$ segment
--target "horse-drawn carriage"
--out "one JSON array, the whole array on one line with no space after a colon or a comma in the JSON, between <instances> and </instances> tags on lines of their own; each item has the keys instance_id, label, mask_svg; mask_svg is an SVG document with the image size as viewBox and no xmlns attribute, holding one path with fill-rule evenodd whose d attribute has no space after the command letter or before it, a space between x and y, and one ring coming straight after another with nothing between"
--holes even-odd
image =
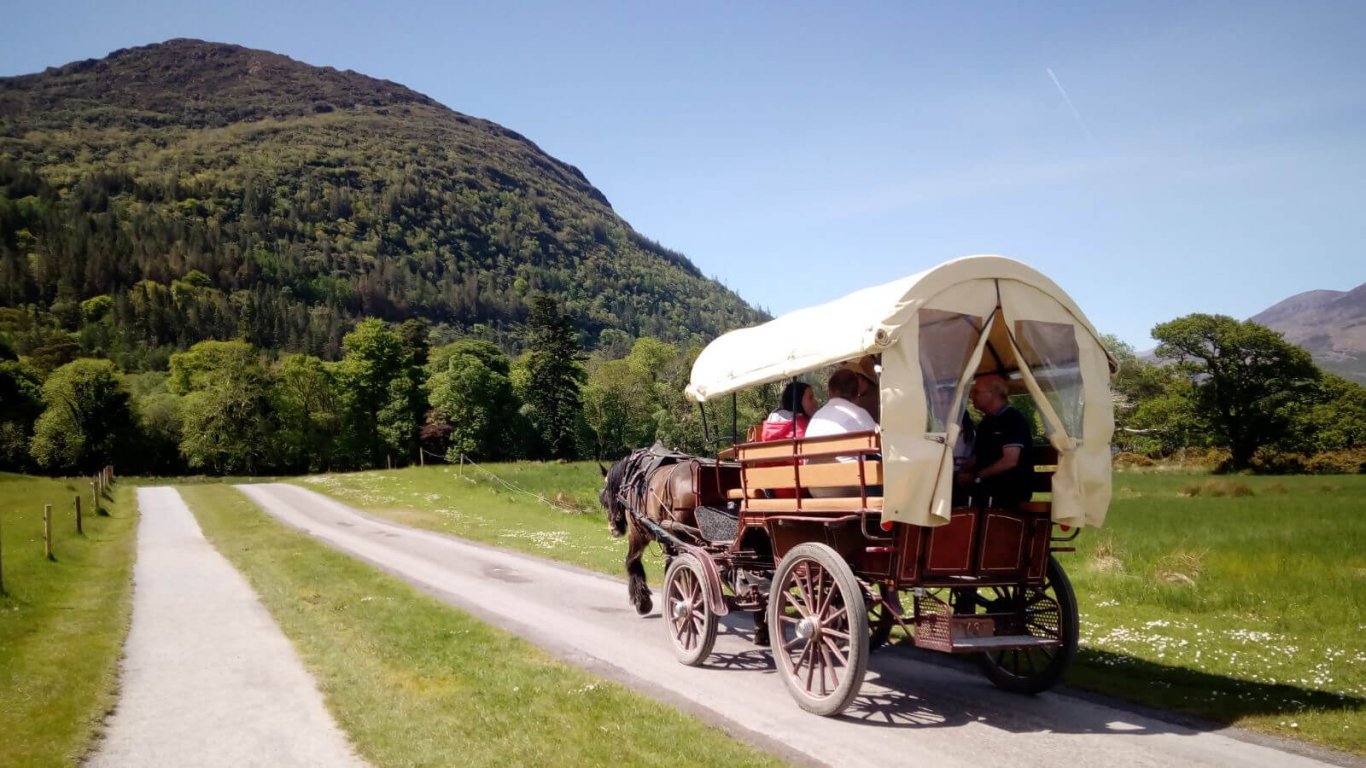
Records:
<instances>
[{"instance_id":1,"label":"horse-drawn carriage","mask_svg":"<svg viewBox=\"0 0 1366 768\"><path fill-rule=\"evenodd\" d=\"M615 533L632 533L627 563L633 600L642 614L652 608L638 556L649 539L661 542L667 557L662 609L677 656L684 664L702 664L711 652L720 617L734 611L755 612L758 643L768 636L776 666L800 707L822 715L838 714L852 702L864 678L868 656L899 625L918 648L976 655L990 680L1006 690L1032 694L1054 685L1075 655L1078 627L1075 596L1053 552L1064 552L1081 527L1101 525L1110 497L1111 359L1080 310L1052 281L1021 263L993 255L960 258L915 275L721 336L700 353L686 393L700 403L753 386L777 382L870 354L879 360L880 425L877 431L801 439L736 443L713 460L642 450L613 466L602 494ZM1035 497L1009 506L954 491L953 456L968 387L982 372L1007 376L1012 391L1028 397L1047 443L1034 448Z\"/></svg>"}]
</instances>

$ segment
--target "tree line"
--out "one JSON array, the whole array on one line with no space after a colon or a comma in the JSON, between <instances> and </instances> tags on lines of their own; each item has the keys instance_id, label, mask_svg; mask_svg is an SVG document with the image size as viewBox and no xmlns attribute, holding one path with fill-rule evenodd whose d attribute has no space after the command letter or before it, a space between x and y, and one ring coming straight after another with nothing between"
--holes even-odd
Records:
<instances>
[{"instance_id":1,"label":"tree line","mask_svg":"<svg viewBox=\"0 0 1366 768\"><path fill-rule=\"evenodd\" d=\"M654 441L695 453L711 453L775 407L779 384L767 385L707 404L707 421L683 393L698 347L607 329L587 355L571 322L553 298L542 296L532 301L521 352L514 357L488 339L468 337L433 347L431 328L419 319L392 325L370 317L343 336L339 360L262 349L245 340L203 341L169 356L165 371L123 371L109 359L79 358L47 372L29 355L0 360L0 468L20 471L85 472L112 462L125 472L238 474L291 473L401 466L429 459L456 460L462 454L480 460L614 458ZM1193 449L1213 453L1226 469L1271 472L1358 472L1366 458L1366 388L1316 367L1306 352L1256 323L1197 313L1155 327L1158 360L1145 362L1112 336L1106 342L1120 365L1112 383L1117 406L1116 445L1129 454L1158 459Z\"/></svg>"},{"instance_id":2,"label":"tree line","mask_svg":"<svg viewBox=\"0 0 1366 768\"><path fill-rule=\"evenodd\" d=\"M1131 347L1109 336L1107 345L1120 364L1112 383L1116 398L1116 444L1133 455L1160 459L1193 449L1206 451L1211 463L1224 470L1275 473L1366 473L1366 387L1317 367L1307 351L1286 341L1281 334L1254 322L1224 316L1196 313L1157 325L1151 333L1158 342L1155 361L1140 360Z\"/></svg>"}]
</instances>

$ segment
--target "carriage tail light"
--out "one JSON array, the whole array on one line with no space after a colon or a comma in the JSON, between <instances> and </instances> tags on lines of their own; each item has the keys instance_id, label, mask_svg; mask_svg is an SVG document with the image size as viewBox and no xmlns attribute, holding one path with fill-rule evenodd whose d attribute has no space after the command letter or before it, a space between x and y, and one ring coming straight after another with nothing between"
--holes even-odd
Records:
<instances>
[{"instance_id":1,"label":"carriage tail light","mask_svg":"<svg viewBox=\"0 0 1366 768\"><path fill-rule=\"evenodd\" d=\"M1071 526L1063 524L1060 524L1059 527L1061 531L1065 533L1071 531Z\"/></svg>"},{"instance_id":2,"label":"carriage tail light","mask_svg":"<svg viewBox=\"0 0 1366 768\"><path fill-rule=\"evenodd\" d=\"M880 528L884 531L891 531L894 526L894 522L889 520L885 520L880 523Z\"/></svg>"}]
</instances>

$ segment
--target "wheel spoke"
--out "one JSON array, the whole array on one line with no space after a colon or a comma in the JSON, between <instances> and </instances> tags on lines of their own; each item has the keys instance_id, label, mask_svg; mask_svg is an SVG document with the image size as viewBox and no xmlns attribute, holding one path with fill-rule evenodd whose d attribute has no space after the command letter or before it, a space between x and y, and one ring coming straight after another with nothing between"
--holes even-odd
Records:
<instances>
[{"instance_id":1,"label":"wheel spoke","mask_svg":"<svg viewBox=\"0 0 1366 768\"><path fill-rule=\"evenodd\" d=\"M793 573L793 590L785 591L785 595L796 610L804 617L810 616L811 612L809 604L810 596L810 590L809 573L805 567L800 567Z\"/></svg>"},{"instance_id":2,"label":"wheel spoke","mask_svg":"<svg viewBox=\"0 0 1366 768\"><path fill-rule=\"evenodd\" d=\"M813 680L817 665L815 655L813 644L808 644L803 651L803 657L807 662L807 669L806 690L811 691Z\"/></svg>"},{"instance_id":3,"label":"wheel spoke","mask_svg":"<svg viewBox=\"0 0 1366 768\"><path fill-rule=\"evenodd\" d=\"M823 649L828 649L829 654L833 654L833 658L838 661L841 666L848 666L848 656L846 650L841 648L833 643L829 638L822 638Z\"/></svg>"},{"instance_id":4,"label":"wheel spoke","mask_svg":"<svg viewBox=\"0 0 1366 768\"><path fill-rule=\"evenodd\" d=\"M824 616L829 607L831 600L833 600L837 592L833 579L828 573L823 575L822 581L823 593L820 598L816 612L817 616Z\"/></svg>"},{"instance_id":5,"label":"wheel spoke","mask_svg":"<svg viewBox=\"0 0 1366 768\"><path fill-rule=\"evenodd\" d=\"M836 683L829 687L826 684L826 673L829 672L833 682L836 678L834 673L833 664L827 650L823 644L819 649L820 655L821 675L820 673L821 694L826 695L838 684Z\"/></svg>"}]
</instances>

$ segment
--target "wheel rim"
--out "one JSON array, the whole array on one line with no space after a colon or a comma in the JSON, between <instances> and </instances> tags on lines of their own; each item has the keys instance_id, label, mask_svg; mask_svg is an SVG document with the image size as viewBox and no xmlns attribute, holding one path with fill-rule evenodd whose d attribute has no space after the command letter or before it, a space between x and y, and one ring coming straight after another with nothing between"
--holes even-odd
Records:
<instances>
[{"instance_id":1,"label":"wheel rim","mask_svg":"<svg viewBox=\"0 0 1366 768\"><path fill-rule=\"evenodd\" d=\"M679 570L670 585L666 608L668 617L671 623L675 642L685 651L692 651L698 647L705 629L706 608L700 582L690 568L684 568Z\"/></svg>"},{"instance_id":2,"label":"wheel rim","mask_svg":"<svg viewBox=\"0 0 1366 768\"><path fill-rule=\"evenodd\" d=\"M849 606L833 574L816 562L807 561L798 564L788 577L779 596L777 611L781 641L779 656L785 668L812 697L823 698L835 694L847 672L852 651L849 627ZM866 610L860 601L857 610Z\"/></svg>"}]
</instances>

